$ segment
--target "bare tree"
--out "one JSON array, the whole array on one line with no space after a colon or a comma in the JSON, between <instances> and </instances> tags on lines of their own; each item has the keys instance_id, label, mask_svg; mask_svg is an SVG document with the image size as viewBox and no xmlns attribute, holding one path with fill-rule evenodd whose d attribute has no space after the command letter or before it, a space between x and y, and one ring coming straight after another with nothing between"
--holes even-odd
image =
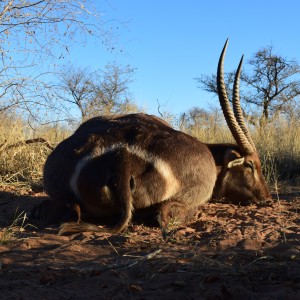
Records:
<instances>
[{"instance_id":1,"label":"bare tree","mask_svg":"<svg viewBox=\"0 0 300 300\"><path fill-rule=\"evenodd\" d=\"M76 68L72 66L65 69L59 78L60 85L55 97L61 101L61 103L66 103L68 108L73 107L79 109L80 113L81 121L97 115L109 115L119 113L123 113L136 112L138 109L132 100L129 91L129 84L131 81L131 76L134 70L128 66L122 67L115 64L107 64L103 70L92 72L88 69Z\"/></svg>"},{"instance_id":2,"label":"bare tree","mask_svg":"<svg viewBox=\"0 0 300 300\"><path fill-rule=\"evenodd\" d=\"M213 93L214 93L217 97L218 93L216 82L217 79L216 74L207 75L203 74L198 78L194 78L197 83L198 83L198 87L208 92ZM225 74L225 82L227 87L228 93L231 99L232 89L230 88L233 84L234 78L234 72L229 72Z\"/></svg>"},{"instance_id":3,"label":"bare tree","mask_svg":"<svg viewBox=\"0 0 300 300\"><path fill-rule=\"evenodd\" d=\"M96 93L96 97L89 104L90 117L100 114L105 115L133 112L137 112L137 106L133 103L131 95L129 91L129 84L132 82L131 77L134 71L133 67L127 66L119 66L115 64L107 64L103 72L96 72L96 75L94 88Z\"/></svg>"},{"instance_id":4,"label":"bare tree","mask_svg":"<svg viewBox=\"0 0 300 300\"><path fill-rule=\"evenodd\" d=\"M272 114L280 112L286 109L292 100L293 100L300 95L300 80L295 75L300 75L300 67L295 60L288 60L288 59L273 53L273 49L270 45L269 47L259 50L248 63L252 67L253 71L251 74L242 73L242 79L246 84L252 88L244 97L244 100L248 103L255 105L262 108L262 120L268 120Z\"/></svg>"},{"instance_id":5,"label":"bare tree","mask_svg":"<svg viewBox=\"0 0 300 300\"><path fill-rule=\"evenodd\" d=\"M93 75L88 69L78 68L74 68L74 66L70 66L64 70L59 79L58 91L55 97L61 100L62 104L64 101L69 110L73 106L79 109L82 120L86 119L87 115L87 108L88 104L95 96L93 77Z\"/></svg>"},{"instance_id":6,"label":"bare tree","mask_svg":"<svg viewBox=\"0 0 300 300\"><path fill-rule=\"evenodd\" d=\"M210 125L210 114L205 110L198 107L194 107L188 111L181 114L180 117L180 127L183 129L189 128L191 130L198 127L205 128L209 125Z\"/></svg>"},{"instance_id":7,"label":"bare tree","mask_svg":"<svg viewBox=\"0 0 300 300\"><path fill-rule=\"evenodd\" d=\"M300 73L300 67L295 60L288 60L288 59L273 53L273 48L270 46L256 52L253 57L248 63L251 67L252 71L251 73L242 72L241 77L244 87L241 97L242 101L248 104L253 105L261 109L260 120L263 121L268 121L272 115L282 112L289 112L293 101L297 101L297 98L300 94L300 81L298 76ZM217 95L216 79L215 75L208 76L203 74L201 77L194 79L199 83L199 87L209 92L211 92ZM226 85L231 87L233 80L233 72L231 72L226 74ZM230 94L232 92L228 89Z\"/></svg>"},{"instance_id":8,"label":"bare tree","mask_svg":"<svg viewBox=\"0 0 300 300\"><path fill-rule=\"evenodd\" d=\"M225 132L227 129L225 125L225 120L218 107L212 107L207 110L197 107L193 107L193 108L183 113L179 117L179 127L182 131L197 137L201 140L209 143L213 142L222 141L218 138L223 134L221 128L225 128Z\"/></svg>"},{"instance_id":9,"label":"bare tree","mask_svg":"<svg viewBox=\"0 0 300 300\"><path fill-rule=\"evenodd\" d=\"M48 109L54 105L45 100L49 99L49 91L52 86L49 79L49 75L57 70L57 66L69 53L74 42L84 43L89 35L100 39L108 48L112 47L112 34L93 5L92 1L52 0L12 0L8 1L1 1L0 6L0 111L15 105L32 113L39 108Z\"/></svg>"}]
</instances>

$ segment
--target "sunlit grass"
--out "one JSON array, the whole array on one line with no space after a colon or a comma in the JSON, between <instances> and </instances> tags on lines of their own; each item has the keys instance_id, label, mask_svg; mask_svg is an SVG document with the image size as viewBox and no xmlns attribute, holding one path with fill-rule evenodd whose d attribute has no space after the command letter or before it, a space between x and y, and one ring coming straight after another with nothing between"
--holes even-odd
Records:
<instances>
[{"instance_id":1,"label":"sunlit grass","mask_svg":"<svg viewBox=\"0 0 300 300\"><path fill-rule=\"evenodd\" d=\"M25 144L19 142L38 137L41 137L48 141L54 147L61 141L70 135L72 131L59 126L40 127L33 129L27 124L16 117L0 115L0 184L17 184L42 185L43 167L48 155L51 151L45 144L41 143ZM278 118L265 126L263 129L256 127L250 127L252 136L260 156L263 168L263 172L269 184L273 184L277 182L287 181L291 183L299 183L300 173L300 120L295 119L288 122L284 119ZM213 115L203 126L192 126L181 129L206 143L227 143L234 142L232 135L225 124L221 122L218 116L215 120Z\"/></svg>"},{"instance_id":2,"label":"sunlit grass","mask_svg":"<svg viewBox=\"0 0 300 300\"><path fill-rule=\"evenodd\" d=\"M263 128L255 128L251 127L251 134L261 159L264 174L268 183L273 184L278 181L288 181L292 184L299 181L300 175L300 120L292 120L288 121L282 118L278 118L268 124ZM185 129L187 133L188 133L207 143L224 143L233 142L233 139L229 130L225 125L219 126L215 126L213 121L211 126L203 128L197 127Z\"/></svg>"}]
</instances>

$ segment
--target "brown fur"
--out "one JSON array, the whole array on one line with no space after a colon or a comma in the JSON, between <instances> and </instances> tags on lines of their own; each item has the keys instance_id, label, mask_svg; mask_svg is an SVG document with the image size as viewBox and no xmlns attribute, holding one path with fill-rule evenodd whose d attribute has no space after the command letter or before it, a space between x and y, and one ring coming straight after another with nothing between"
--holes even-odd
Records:
<instances>
[{"instance_id":1,"label":"brown fur","mask_svg":"<svg viewBox=\"0 0 300 300\"><path fill-rule=\"evenodd\" d=\"M143 114L134 114L119 117L107 118L94 118L81 125L72 136L64 141L51 153L46 162L44 170L44 179L45 189L54 201L67 203L73 208L75 204L79 205L84 215L100 218L104 215L120 213L121 218L118 226L111 231L120 231L126 227L131 218L131 210L136 209L142 209L164 202L164 212L161 220L162 224L168 224L170 217L176 213L180 219L185 219L184 215L211 198L216 179L216 174L214 160L207 146L190 136L174 129L158 118ZM73 188L71 182L76 172L78 173L74 185L77 186L77 190ZM72 231L77 225L72 223L73 229L64 227L61 232ZM178 205L184 209L178 210Z\"/></svg>"}]
</instances>

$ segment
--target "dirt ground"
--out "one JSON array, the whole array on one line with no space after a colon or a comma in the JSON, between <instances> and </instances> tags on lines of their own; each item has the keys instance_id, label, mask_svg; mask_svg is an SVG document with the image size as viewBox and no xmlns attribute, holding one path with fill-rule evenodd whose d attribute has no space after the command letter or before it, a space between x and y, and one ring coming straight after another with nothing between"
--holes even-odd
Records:
<instances>
[{"instance_id":1,"label":"dirt ground","mask_svg":"<svg viewBox=\"0 0 300 300\"><path fill-rule=\"evenodd\" d=\"M243 207L231 204L217 203L207 203L199 212L199 219L194 223L170 232L169 238L163 240L159 227L148 227L140 223L134 222L125 233L118 235L106 235L93 233L75 234L68 236L58 236L58 225L32 227L31 221L24 221L22 212L27 211L48 197L42 193L38 193L1 188L0 197L0 232L2 236L0 246L0 299L7 299L236 299L300 299L300 193L295 191L285 194L274 195L274 203L266 208L253 205ZM20 221L13 223L16 218Z\"/></svg>"}]
</instances>

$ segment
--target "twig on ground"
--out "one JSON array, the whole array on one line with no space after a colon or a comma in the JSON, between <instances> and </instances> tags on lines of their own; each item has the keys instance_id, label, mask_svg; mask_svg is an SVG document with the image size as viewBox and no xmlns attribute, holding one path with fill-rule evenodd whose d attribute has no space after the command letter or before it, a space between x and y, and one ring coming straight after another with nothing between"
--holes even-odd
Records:
<instances>
[{"instance_id":1,"label":"twig on ground","mask_svg":"<svg viewBox=\"0 0 300 300\"><path fill-rule=\"evenodd\" d=\"M105 238L113 249L116 254L119 255L119 253L115 247L113 245L108 239L106 236Z\"/></svg>"},{"instance_id":2,"label":"twig on ground","mask_svg":"<svg viewBox=\"0 0 300 300\"><path fill-rule=\"evenodd\" d=\"M49 142L43 138L35 138L33 139L29 139L24 141L20 141L16 143L9 145L2 144L0 147L1 151L6 150L13 148L20 147L18 146L33 144L40 143L46 146L48 149L53 150L54 148L55 147L51 146Z\"/></svg>"},{"instance_id":3,"label":"twig on ground","mask_svg":"<svg viewBox=\"0 0 300 300\"><path fill-rule=\"evenodd\" d=\"M262 260L270 261L274 259L275 258L269 255L267 256L263 256L258 258L244 266L244 268L246 268L255 263Z\"/></svg>"},{"instance_id":4,"label":"twig on ground","mask_svg":"<svg viewBox=\"0 0 300 300\"><path fill-rule=\"evenodd\" d=\"M78 271L84 273L97 272L101 272L116 269L127 269L132 267L144 261L152 259L157 255L162 252L162 249L158 249L153 252L150 253L145 256L142 256L134 260L131 260L126 262L110 264L106 266L99 268L92 267L84 268L71 267L70 269L76 271Z\"/></svg>"}]
</instances>

